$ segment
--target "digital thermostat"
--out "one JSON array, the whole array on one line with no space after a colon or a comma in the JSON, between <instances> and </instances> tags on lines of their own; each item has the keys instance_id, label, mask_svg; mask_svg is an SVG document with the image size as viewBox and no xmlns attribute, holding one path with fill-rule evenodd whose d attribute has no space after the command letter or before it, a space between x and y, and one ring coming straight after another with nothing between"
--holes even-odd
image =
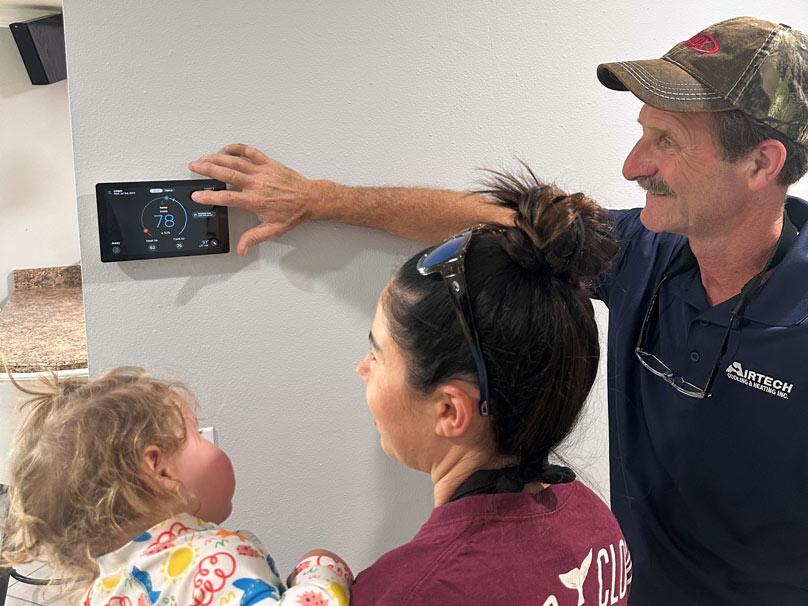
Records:
<instances>
[{"instance_id":1,"label":"digital thermostat","mask_svg":"<svg viewBox=\"0 0 808 606\"><path fill-rule=\"evenodd\" d=\"M225 183L210 179L182 180L110 183L97 183L96 189L101 257L102 262L113 262L131 260L227 253L230 249L227 207L197 204L189 198L195 190L225 190Z\"/></svg>"}]
</instances>

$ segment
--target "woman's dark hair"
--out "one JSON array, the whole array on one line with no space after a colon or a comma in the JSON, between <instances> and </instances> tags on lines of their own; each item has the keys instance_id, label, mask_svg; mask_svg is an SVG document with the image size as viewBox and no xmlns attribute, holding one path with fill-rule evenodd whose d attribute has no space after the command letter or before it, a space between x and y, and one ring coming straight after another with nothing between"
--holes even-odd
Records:
<instances>
[{"instance_id":1,"label":"woman's dark hair","mask_svg":"<svg viewBox=\"0 0 808 606\"><path fill-rule=\"evenodd\" d=\"M489 196L492 202L515 210L515 226L502 226L499 232L484 231L473 234L465 260L466 279L475 322L488 375L495 443L499 454L519 457L521 470L530 470L524 481L533 481L544 467L548 453L562 442L576 423L597 373L599 354L599 338L588 286L609 266L618 249L610 213L581 193L570 195L538 180L526 165L523 175L494 172L477 193ZM408 382L420 392L430 392L441 383L460 378L477 382L475 363L444 282L439 275L422 276L415 267L424 250L405 263L391 283L382 302L394 341L401 347L408 362Z\"/></svg>"}]
</instances>

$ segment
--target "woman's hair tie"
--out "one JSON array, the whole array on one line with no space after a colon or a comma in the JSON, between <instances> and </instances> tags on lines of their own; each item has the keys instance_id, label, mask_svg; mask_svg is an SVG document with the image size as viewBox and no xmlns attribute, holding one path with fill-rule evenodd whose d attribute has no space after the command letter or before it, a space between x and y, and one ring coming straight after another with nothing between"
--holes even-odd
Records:
<instances>
[{"instance_id":1,"label":"woman's hair tie","mask_svg":"<svg viewBox=\"0 0 808 606\"><path fill-rule=\"evenodd\" d=\"M547 484L558 484L569 483L575 480L576 478L574 471L567 467L553 464L549 464L538 474L537 481Z\"/></svg>"},{"instance_id":2,"label":"woman's hair tie","mask_svg":"<svg viewBox=\"0 0 808 606\"><path fill-rule=\"evenodd\" d=\"M549 463L547 456L538 464L524 464L511 468L513 470L508 474L509 480L521 490L526 483L539 482L546 484L559 484L572 482L576 477L575 473L568 467Z\"/></svg>"}]
</instances>

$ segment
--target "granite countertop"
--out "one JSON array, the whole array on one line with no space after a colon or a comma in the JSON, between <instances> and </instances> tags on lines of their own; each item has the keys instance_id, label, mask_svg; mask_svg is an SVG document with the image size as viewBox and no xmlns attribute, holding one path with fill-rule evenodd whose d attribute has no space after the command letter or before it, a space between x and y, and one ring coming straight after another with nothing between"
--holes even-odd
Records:
<instances>
[{"instance_id":1,"label":"granite countertop","mask_svg":"<svg viewBox=\"0 0 808 606\"><path fill-rule=\"evenodd\" d=\"M14 270L14 289L7 303L0 313L0 353L4 356L12 373L20 373L87 368L85 325L81 279L81 270L79 266Z\"/></svg>"}]
</instances>

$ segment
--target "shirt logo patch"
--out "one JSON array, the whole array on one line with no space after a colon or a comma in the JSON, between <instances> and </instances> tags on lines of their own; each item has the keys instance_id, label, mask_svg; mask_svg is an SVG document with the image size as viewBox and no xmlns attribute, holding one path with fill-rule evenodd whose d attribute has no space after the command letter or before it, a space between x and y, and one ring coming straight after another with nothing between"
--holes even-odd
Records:
<instances>
[{"instance_id":1,"label":"shirt logo patch","mask_svg":"<svg viewBox=\"0 0 808 606\"><path fill-rule=\"evenodd\" d=\"M752 388L757 389L784 399L788 399L793 390L794 384L748 369L744 369L740 362L734 361L730 365L726 370L727 377L730 379Z\"/></svg>"}]
</instances>

